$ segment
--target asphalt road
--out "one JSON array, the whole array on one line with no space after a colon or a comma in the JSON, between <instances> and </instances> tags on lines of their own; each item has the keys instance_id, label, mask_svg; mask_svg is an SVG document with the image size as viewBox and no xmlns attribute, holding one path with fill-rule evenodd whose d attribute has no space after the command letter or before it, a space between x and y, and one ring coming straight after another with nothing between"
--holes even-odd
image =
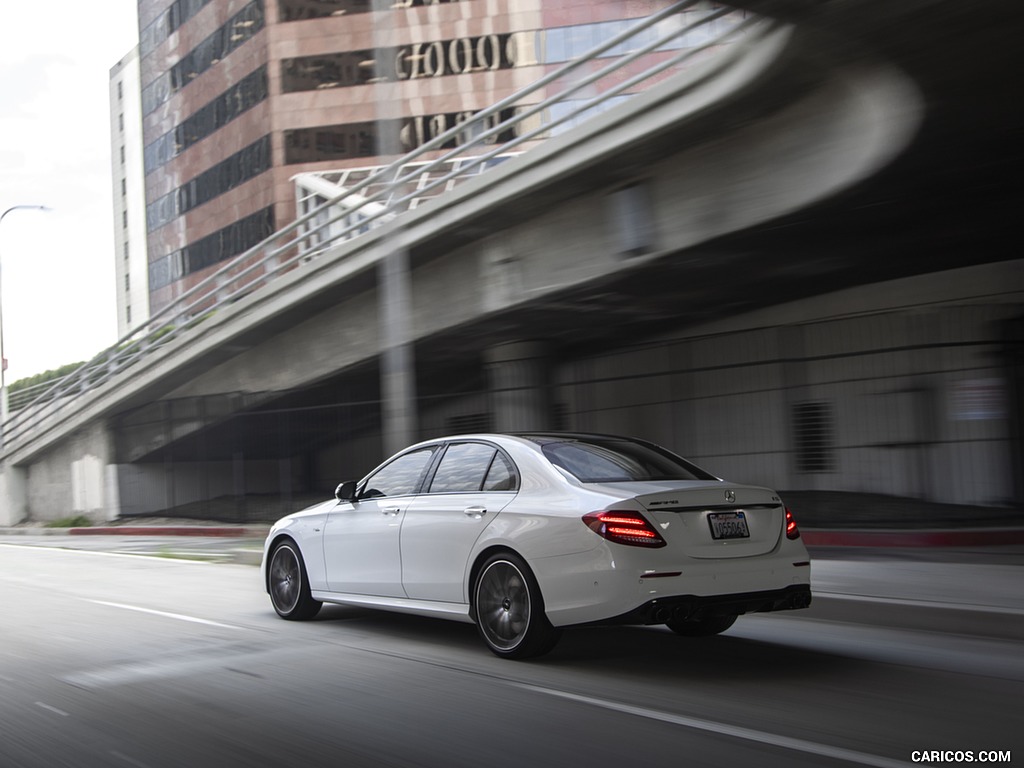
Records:
<instances>
[{"instance_id":1,"label":"asphalt road","mask_svg":"<svg viewBox=\"0 0 1024 768\"><path fill-rule=\"evenodd\" d=\"M530 663L502 661L487 653L470 625L328 606L313 623L282 622L272 611L254 567L105 552L0 544L0 767L32 766L418 766L444 768L491 766L869 766L913 765L916 750L1009 753L1012 765L1024 763L1020 713L1024 666L1017 630L1023 615L1015 566L832 560L818 562L815 587L827 595L811 611L743 618L727 633L714 639L682 639L660 628L582 628L569 631L551 655ZM918 614L930 629L884 618Z\"/></svg>"}]
</instances>

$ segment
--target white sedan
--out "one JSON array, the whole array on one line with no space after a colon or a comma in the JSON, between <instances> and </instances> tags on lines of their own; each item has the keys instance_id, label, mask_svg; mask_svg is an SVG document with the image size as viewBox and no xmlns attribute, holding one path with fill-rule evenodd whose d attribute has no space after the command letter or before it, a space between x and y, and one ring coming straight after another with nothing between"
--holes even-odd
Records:
<instances>
[{"instance_id":1,"label":"white sedan","mask_svg":"<svg viewBox=\"0 0 1024 768\"><path fill-rule=\"evenodd\" d=\"M564 626L594 623L665 624L678 634L692 636L722 633L743 613L803 608L810 604L810 562L793 516L773 490L723 481L659 446L641 440L594 434L531 433L466 435L423 442L399 452L360 481L341 483L334 499L284 517L272 527L265 544L262 574L275 611L285 619L311 619L325 602L376 608L474 622L490 650L502 657L523 659L551 650Z\"/></svg>"}]
</instances>

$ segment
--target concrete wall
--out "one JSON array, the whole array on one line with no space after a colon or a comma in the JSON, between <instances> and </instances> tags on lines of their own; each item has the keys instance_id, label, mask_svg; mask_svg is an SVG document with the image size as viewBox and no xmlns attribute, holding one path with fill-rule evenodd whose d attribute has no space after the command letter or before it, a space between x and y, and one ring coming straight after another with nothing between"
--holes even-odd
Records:
<instances>
[{"instance_id":1,"label":"concrete wall","mask_svg":"<svg viewBox=\"0 0 1024 768\"><path fill-rule=\"evenodd\" d=\"M244 498L264 496L280 497L291 489L303 490L298 475L300 471L295 459L259 460L247 459L241 454L233 461L208 462L180 461L161 463L117 465L121 504L120 515L131 516L159 514L172 509L183 516L220 518L247 517Z\"/></svg>"},{"instance_id":2,"label":"concrete wall","mask_svg":"<svg viewBox=\"0 0 1024 768\"><path fill-rule=\"evenodd\" d=\"M1014 493L1007 370L1003 367L1003 322L1024 314L1024 271L1018 262L976 267L855 289L752 313L667 336L639 340L627 348L564 363L556 369L555 401L564 404L573 429L638 435L669 446L720 476L792 490L831 490L879 493L961 504L1004 505ZM795 421L808 405L826 422L820 453L809 461Z\"/></svg>"},{"instance_id":3,"label":"concrete wall","mask_svg":"<svg viewBox=\"0 0 1024 768\"><path fill-rule=\"evenodd\" d=\"M573 357L560 350L551 355L550 398L567 429L636 435L666 445L722 477L789 490L853 491L974 505L1006 505L1014 491L1004 323L1024 313L1024 263L1010 261L876 284L777 306L670 333L649 336L598 354ZM266 520L330 495L336 482L361 477L385 457L379 433L371 429L340 437L337 443L310 456L254 461L241 454L233 461L117 464L105 425L96 424L42 457L25 471L7 468L0 478L0 491L16 498L22 486L27 507L0 506L4 525L24 519L51 520L82 512L96 519L186 510L193 504L195 516ZM502 400L489 391L449 397L426 397L419 402L420 439L464 430L471 421L498 424ZM801 408L818 415L819 443L810 450L798 424Z\"/></svg>"},{"instance_id":4,"label":"concrete wall","mask_svg":"<svg viewBox=\"0 0 1024 768\"><path fill-rule=\"evenodd\" d=\"M83 513L96 521L105 521L117 517L119 504L116 478L109 468L113 462L113 444L105 422L98 421L72 434L70 438L35 461L25 472L24 490L26 503L23 516L36 521L51 521Z\"/></svg>"},{"instance_id":5,"label":"concrete wall","mask_svg":"<svg viewBox=\"0 0 1024 768\"><path fill-rule=\"evenodd\" d=\"M8 465L4 465L0 474L0 527L15 525L28 517L26 485L27 481L27 472L25 468Z\"/></svg>"}]
</instances>

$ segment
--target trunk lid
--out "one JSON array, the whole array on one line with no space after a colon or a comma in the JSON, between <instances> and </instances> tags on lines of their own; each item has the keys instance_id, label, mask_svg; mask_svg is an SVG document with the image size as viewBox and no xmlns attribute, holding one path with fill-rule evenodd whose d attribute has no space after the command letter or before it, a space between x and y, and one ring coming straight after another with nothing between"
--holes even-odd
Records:
<instances>
[{"instance_id":1,"label":"trunk lid","mask_svg":"<svg viewBox=\"0 0 1024 768\"><path fill-rule=\"evenodd\" d=\"M690 557L707 559L748 557L768 553L776 547L783 533L785 512L779 496L770 489L726 483L680 483L674 490L652 489L650 493L638 493L635 498L647 511L649 517L670 547Z\"/></svg>"}]
</instances>

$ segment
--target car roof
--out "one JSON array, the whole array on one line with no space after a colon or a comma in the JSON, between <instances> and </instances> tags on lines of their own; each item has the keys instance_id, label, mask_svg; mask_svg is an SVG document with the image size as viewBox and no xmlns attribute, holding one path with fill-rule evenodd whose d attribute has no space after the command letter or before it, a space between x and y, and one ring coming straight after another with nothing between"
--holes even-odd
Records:
<instances>
[{"instance_id":1,"label":"car roof","mask_svg":"<svg viewBox=\"0 0 1024 768\"><path fill-rule=\"evenodd\" d=\"M602 433L560 431L539 430L537 431L529 431L509 433L510 435L532 440L536 438L541 438L557 440L587 440L591 439L614 440L619 440L631 442L648 442L638 438Z\"/></svg>"},{"instance_id":2,"label":"car roof","mask_svg":"<svg viewBox=\"0 0 1024 768\"><path fill-rule=\"evenodd\" d=\"M609 434L571 431L538 430L534 431L492 432L469 433L441 436L419 442L403 449L398 453L404 453L410 449L461 441L490 441L500 444L510 441L521 445L526 444L538 449L546 443L596 440L629 442L653 446L654 444L639 438Z\"/></svg>"}]
</instances>

